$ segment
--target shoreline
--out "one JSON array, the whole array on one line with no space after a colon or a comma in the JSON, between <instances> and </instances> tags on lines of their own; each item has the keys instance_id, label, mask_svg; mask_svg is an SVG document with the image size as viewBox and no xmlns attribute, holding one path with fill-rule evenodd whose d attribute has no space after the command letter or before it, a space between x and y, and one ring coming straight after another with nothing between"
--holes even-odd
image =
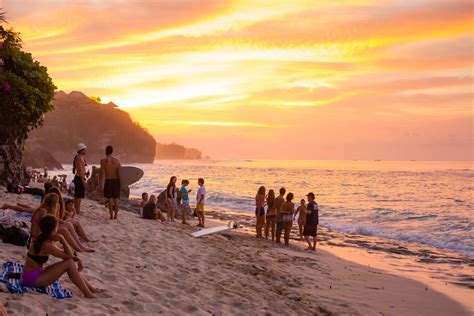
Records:
<instances>
[{"instance_id":1,"label":"shoreline","mask_svg":"<svg viewBox=\"0 0 474 316\"><path fill-rule=\"evenodd\" d=\"M472 290L432 278L414 264L407 266L409 260L400 254L384 255L353 247L337 246L347 240L336 232L322 230L318 251L314 254L302 251L298 241L290 240L290 247L279 246L264 240L256 240L253 227L249 224L244 228L196 239L189 235L196 229L176 223L164 224L140 219L131 212L120 212L118 222L108 222L104 206L86 199L84 203L85 214L79 217L86 229L100 241L93 245L97 250L96 254L81 254L87 267L86 274L92 283L108 290L96 300L85 300L65 276L61 278L63 285L75 295L72 299L55 300L45 295L0 293L0 303L6 303L6 310L13 314L40 313L59 314L98 313L149 314L161 311L165 314L236 314L240 315L277 314L312 314L323 315L345 313L376 315L380 313L412 315L429 314L473 314L474 308L465 295L472 295ZM0 253L0 261L24 261L24 248L3 243ZM1 202L21 202L35 204L34 196L7 194L0 188ZM217 224L228 219L214 219L215 211L208 211L206 221ZM395 265L407 267L414 271L402 273ZM438 267L440 263L424 263Z\"/></svg>"}]
</instances>

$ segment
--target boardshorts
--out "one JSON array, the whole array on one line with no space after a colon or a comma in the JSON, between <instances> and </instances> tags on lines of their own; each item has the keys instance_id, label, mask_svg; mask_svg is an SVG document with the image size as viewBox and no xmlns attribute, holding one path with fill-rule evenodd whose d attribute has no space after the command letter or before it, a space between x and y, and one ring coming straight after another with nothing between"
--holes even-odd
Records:
<instances>
[{"instance_id":1,"label":"boardshorts","mask_svg":"<svg viewBox=\"0 0 474 316\"><path fill-rule=\"evenodd\" d=\"M105 180L104 189L104 197L107 198L112 198L116 199L120 198L120 183L119 179L107 179Z\"/></svg>"},{"instance_id":2,"label":"boardshorts","mask_svg":"<svg viewBox=\"0 0 474 316\"><path fill-rule=\"evenodd\" d=\"M73 181L74 183L74 197L77 198L84 198L85 196L85 189L84 184L80 176L75 176Z\"/></svg>"}]
</instances>

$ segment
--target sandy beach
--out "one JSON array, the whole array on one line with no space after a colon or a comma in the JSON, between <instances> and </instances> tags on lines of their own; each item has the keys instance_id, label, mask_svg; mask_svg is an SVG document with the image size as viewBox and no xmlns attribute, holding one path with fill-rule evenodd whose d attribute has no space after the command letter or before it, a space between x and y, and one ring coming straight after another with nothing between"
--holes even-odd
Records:
<instances>
[{"instance_id":1,"label":"sandy beach","mask_svg":"<svg viewBox=\"0 0 474 316\"><path fill-rule=\"evenodd\" d=\"M315 254L302 251L303 243L291 239L290 247L278 246L268 241L255 239L252 227L228 231L198 239L191 237L196 221L191 221L192 226L184 226L178 223L167 224L141 219L131 212L121 211L117 221L109 221L105 207L91 200L85 200L81 221L91 235L99 240L94 246L97 252L80 255L86 266L85 274L93 284L107 291L92 300L84 299L79 291L64 275L61 279L63 285L74 294L73 298L56 300L46 295L34 294L16 295L0 292L0 300L10 315L110 315L149 315L153 314L178 315L188 314L201 315L315 315L348 314L373 315L468 315L474 313L471 289L430 277L420 264L411 266L408 261L374 253L361 248L338 246L345 239L330 232L323 233L321 245ZM0 261L23 262L26 249L3 243L0 249ZM36 204L33 196L8 194L0 187L0 202ZM215 217L217 212L209 212L208 226L222 224ZM228 213L223 219L236 218L245 223L245 219ZM417 273L393 268L397 265L403 265ZM472 269L461 273L472 273Z\"/></svg>"}]
</instances>

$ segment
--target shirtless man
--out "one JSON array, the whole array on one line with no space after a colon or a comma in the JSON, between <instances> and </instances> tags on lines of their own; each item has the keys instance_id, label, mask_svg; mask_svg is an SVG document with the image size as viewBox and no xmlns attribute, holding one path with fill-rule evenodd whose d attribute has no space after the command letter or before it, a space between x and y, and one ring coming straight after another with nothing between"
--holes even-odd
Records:
<instances>
[{"instance_id":1,"label":"shirtless man","mask_svg":"<svg viewBox=\"0 0 474 316\"><path fill-rule=\"evenodd\" d=\"M73 161L73 174L75 174L74 181L73 179L74 185L74 205L76 212L76 214L81 215L81 201L85 196L86 172L86 168L87 164L85 158L87 147L83 143L79 143L77 149L77 153Z\"/></svg>"},{"instance_id":2,"label":"shirtless man","mask_svg":"<svg viewBox=\"0 0 474 316\"><path fill-rule=\"evenodd\" d=\"M110 216L110 220L117 219L118 210L120 194L120 184L118 172L120 165L121 167L120 161L116 158L112 156L113 150L113 146L107 146L105 151L106 155L106 158L102 159L100 164L101 168L99 180L104 193L104 197L108 199L108 204ZM105 177L105 183L104 180L104 175Z\"/></svg>"}]
</instances>

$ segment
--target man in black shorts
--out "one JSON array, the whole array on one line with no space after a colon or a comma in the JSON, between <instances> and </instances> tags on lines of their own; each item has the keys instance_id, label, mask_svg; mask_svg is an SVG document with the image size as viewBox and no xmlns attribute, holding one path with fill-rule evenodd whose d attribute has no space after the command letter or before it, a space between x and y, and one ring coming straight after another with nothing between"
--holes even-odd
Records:
<instances>
[{"instance_id":1,"label":"man in black shorts","mask_svg":"<svg viewBox=\"0 0 474 316\"><path fill-rule=\"evenodd\" d=\"M117 219L118 208L120 195L120 184L119 175L118 171L121 165L119 160L112 156L113 151L113 147L109 145L106 148L106 158L101 160L100 183L103 187L104 197L108 199L108 204L110 216L110 219Z\"/></svg>"},{"instance_id":2,"label":"man in black shorts","mask_svg":"<svg viewBox=\"0 0 474 316\"><path fill-rule=\"evenodd\" d=\"M308 244L308 250L316 251L317 237L317 231L319 223L319 207L315 200L315 195L311 192L307 195L309 202L307 208L306 222L304 228L303 234ZM310 239L311 235L313 238L313 243L312 245Z\"/></svg>"},{"instance_id":3,"label":"man in black shorts","mask_svg":"<svg viewBox=\"0 0 474 316\"><path fill-rule=\"evenodd\" d=\"M87 149L86 145L79 143L77 149L77 153L73 161L73 173L75 176L73 181L74 183L74 202L76 214L81 214L81 201L85 196L86 171L86 167L87 165L85 157Z\"/></svg>"}]
</instances>

